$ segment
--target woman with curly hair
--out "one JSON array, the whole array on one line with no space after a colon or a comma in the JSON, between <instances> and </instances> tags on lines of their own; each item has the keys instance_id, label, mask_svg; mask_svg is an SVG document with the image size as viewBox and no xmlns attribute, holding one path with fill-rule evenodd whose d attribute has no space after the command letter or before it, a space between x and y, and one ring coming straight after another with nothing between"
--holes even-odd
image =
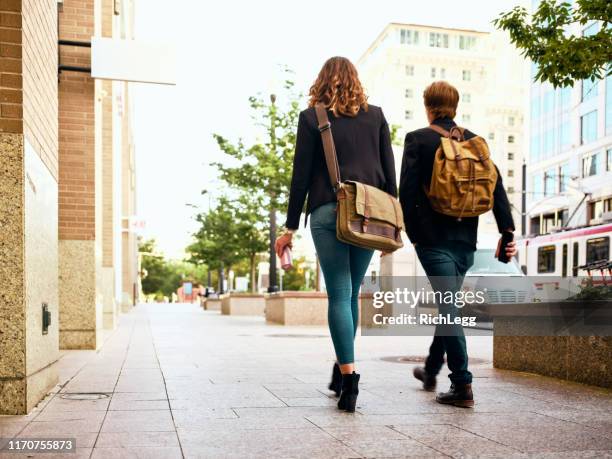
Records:
<instances>
[{"instance_id":1,"label":"woman with curly hair","mask_svg":"<svg viewBox=\"0 0 612 459\"><path fill-rule=\"evenodd\" d=\"M320 103L326 108L332 131L342 180L353 180L374 186L397 197L395 169L389 127L381 109L368 103L355 67L347 58L333 57L326 61L310 91L309 108L300 112L285 232L276 242L276 252L280 256L287 245L291 246L293 234L298 228L301 213L306 199L306 220L310 214L311 232L324 277L328 296L328 320L336 357L329 388L339 396L338 409L354 412L360 375L355 372L354 339L358 324L358 301L360 286L374 251L340 242L336 236L336 196L327 171L319 125L314 106Z\"/></svg>"}]
</instances>

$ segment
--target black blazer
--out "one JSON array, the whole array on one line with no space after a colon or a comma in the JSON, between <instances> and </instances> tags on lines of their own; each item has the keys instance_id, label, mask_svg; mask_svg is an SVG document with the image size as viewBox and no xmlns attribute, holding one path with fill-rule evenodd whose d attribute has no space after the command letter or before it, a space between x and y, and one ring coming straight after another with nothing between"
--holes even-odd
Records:
<instances>
[{"instance_id":1,"label":"black blazer","mask_svg":"<svg viewBox=\"0 0 612 459\"><path fill-rule=\"evenodd\" d=\"M478 217L472 217L462 218L460 222L454 217L443 215L433 210L425 193L424 186L429 187L432 173L435 153L441 143L439 134L429 128L424 128L406 134L402 163L399 194L405 221L406 230L411 242L425 246L431 246L442 241L462 241L476 247L478 222ZM498 169L498 178L494 192L494 202L493 211L500 233L504 230L510 229L514 230L514 224L510 206ZM447 130L456 125L451 118L439 118L433 123ZM472 138L476 135L466 129L464 134L466 139Z\"/></svg>"},{"instance_id":2,"label":"black blazer","mask_svg":"<svg viewBox=\"0 0 612 459\"><path fill-rule=\"evenodd\" d=\"M362 110L354 117L336 117L328 110L332 133L334 139L342 181L353 180L374 186L397 197L397 190L394 160L388 124L381 109L370 104L367 111ZM316 208L324 204L336 201L336 196L332 188L325 161L321 137L314 108L311 107L301 112L299 118L287 217L285 225L288 229L297 229L307 194L306 216Z\"/></svg>"}]
</instances>

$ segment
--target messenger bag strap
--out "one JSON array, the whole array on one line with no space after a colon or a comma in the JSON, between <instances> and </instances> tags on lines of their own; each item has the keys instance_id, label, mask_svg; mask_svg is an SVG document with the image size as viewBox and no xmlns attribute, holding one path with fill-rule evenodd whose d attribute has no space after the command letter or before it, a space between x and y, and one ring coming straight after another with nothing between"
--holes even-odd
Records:
<instances>
[{"instance_id":1,"label":"messenger bag strap","mask_svg":"<svg viewBox=\"0 0 612 459\"><path fill-rule=\"evenodd\" d=\"M315 108L319 131L321 135L325 158L328 171L333 190L337 193L341 180L341 179L337 156L331 130L331 124L328 117L326 107L320 103L315 104Z\"/></svg>"}]
</instances>

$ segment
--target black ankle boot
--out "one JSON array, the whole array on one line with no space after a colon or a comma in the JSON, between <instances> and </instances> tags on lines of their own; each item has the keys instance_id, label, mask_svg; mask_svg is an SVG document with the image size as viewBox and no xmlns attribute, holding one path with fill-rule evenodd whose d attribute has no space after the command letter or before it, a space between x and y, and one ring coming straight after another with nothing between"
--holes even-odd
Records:
<instances>
[{"instance_id":1,"label":"black ankle boot","mask_svg":"<svg viewBox=\"0 0 612 459\"><path fill-rule=\"evenodd\" d=\"M342 374L342 389L338 406L339 410L344 410L348 412L354 412L355 410L356 402L359 391L358 386L360 375L354 372L351 374Z\"/></svg>"},{"instance_id":2,"label":"black ankle boot","mask_svg":"<svg viewBox=\"0 0 612 459\"><path fill-rule=\"evenodd\" d=\"M445 393L439 393L436 398L437 403L448 404L460 407L474 407L474 402L471 384L451 384L450 390Z\"/></svg>"},{"instance_id":3,"label":"black ankle boot","mask_svg":"<svg viewBox=\"0 0 612 459\"><path fill-rule=\"evenodd\" d=\"M423 383L423 389L430 392L435 390L437 383L435 375L431 375L422 367L415 367L413 371L414 377L419 380Z\"/></svg>"},{"instance_id":4,"label":"black ankle boot","mask_svg":"<svg viewBox=\"0 0 612 459\"><path fill-rule=\"evenodd\" d=\"M342 375L340 371L339 364L336 362L333 367L331 383L330 381L329 387L328 385L329 390L333 391L337 397L340 396L342 387Z\"/></svg>"}]
</instances>

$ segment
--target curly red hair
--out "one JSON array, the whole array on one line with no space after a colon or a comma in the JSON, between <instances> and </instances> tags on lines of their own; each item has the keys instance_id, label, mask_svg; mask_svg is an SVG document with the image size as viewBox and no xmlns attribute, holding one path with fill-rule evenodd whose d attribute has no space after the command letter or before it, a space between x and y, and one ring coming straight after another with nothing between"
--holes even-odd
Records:
<instances>
[{"instance_id":1,"label":"curly red hair","mask_svg":"<svg viewBox=\"0 0 612 459\"><path fill-rule=\"evenodd\" d=\"M309 102L310 108L317 103L322 103L337 116L340 115L352 117L356 116L361 109L368 111L367 97L359 80L357 70L353 64L347 58L341 57L332 57L325 62L309 92L310 97Z\"/></svg>"}]
</instances>

